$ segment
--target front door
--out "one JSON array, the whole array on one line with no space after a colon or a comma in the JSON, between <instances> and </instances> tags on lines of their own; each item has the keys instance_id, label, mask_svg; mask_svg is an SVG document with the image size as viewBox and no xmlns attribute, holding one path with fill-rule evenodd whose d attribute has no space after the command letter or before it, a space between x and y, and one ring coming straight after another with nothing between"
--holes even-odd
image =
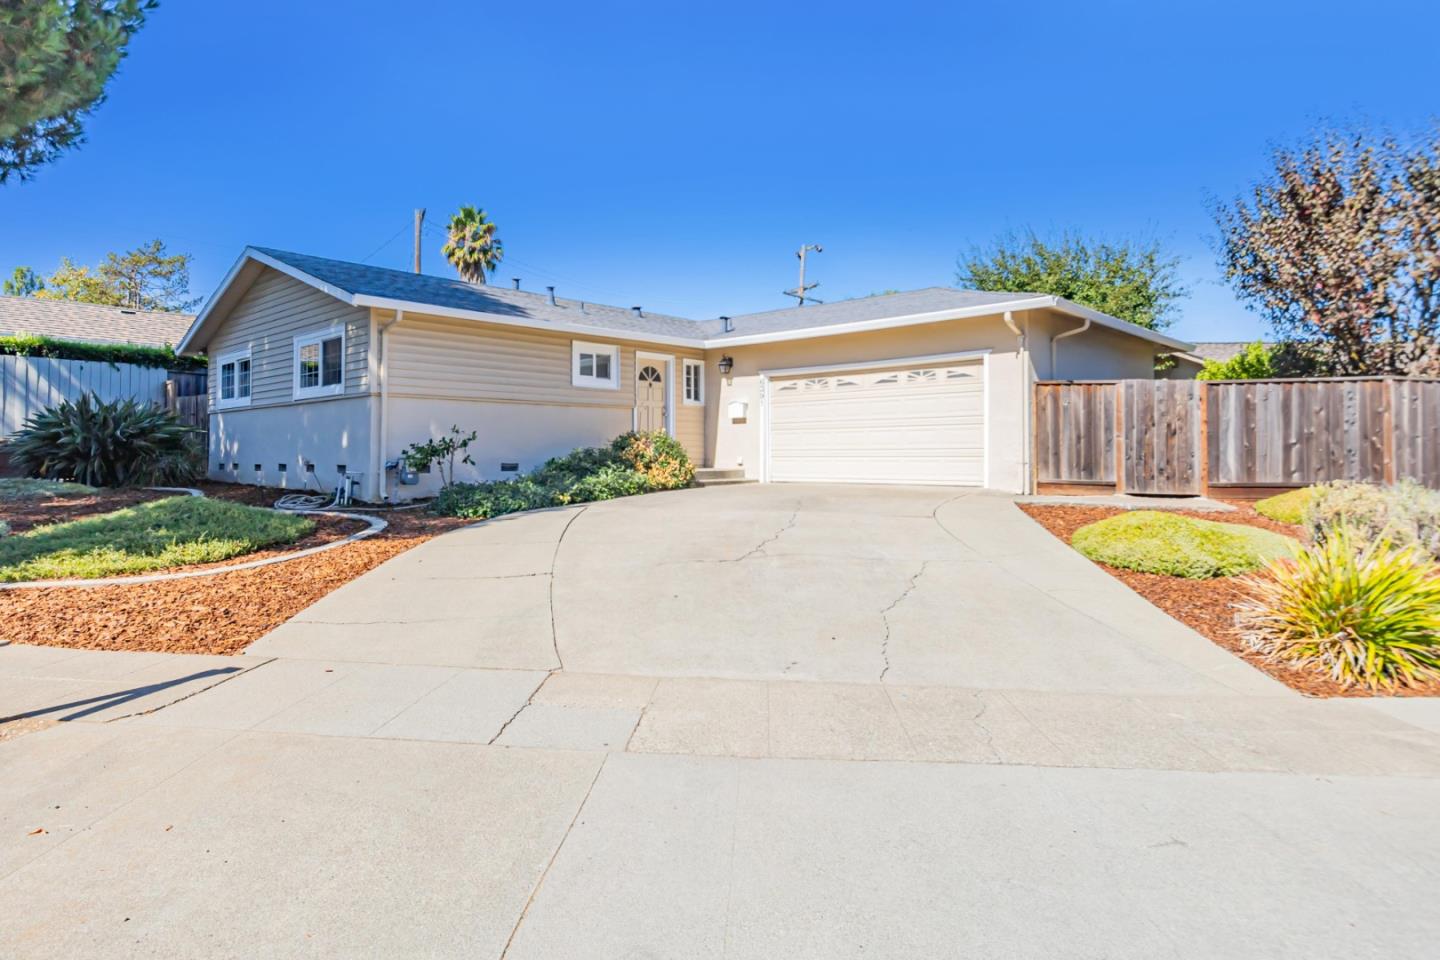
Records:
<instances>
[{"instance_id":1,"label":"front door","mask_svg":"<svg viewBox=\"0 0 1440 960\"><path fill-rule=\"evenodd\" d=\"M641 360L637 362L636 405L636 429L641 432L662 432L666 430L665 413L666 402L665 397L666 386L663 373L664 363Z\"/></svg>"}]
</instances>

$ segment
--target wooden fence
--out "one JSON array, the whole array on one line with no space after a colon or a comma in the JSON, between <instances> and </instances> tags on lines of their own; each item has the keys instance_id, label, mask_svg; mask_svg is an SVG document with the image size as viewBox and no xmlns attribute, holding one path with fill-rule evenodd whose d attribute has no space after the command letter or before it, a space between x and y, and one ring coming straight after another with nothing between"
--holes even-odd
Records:
<instances>
[{"instance_id":1,"label":"wooden fence","mask_svg":"<svg viewBox=\"0 0 1440 960\"><path fill-rule=\"evenodd\" d=\"M1213 492L1233 497L1255 497L1333 479L1391 482L1404 477L1440 488L1440 381L1390 378L1190 382L1186 381L1142 380L1037 383L1035 397L1034 482L1039 492L1108 492L1189 495Z\"/></svg>"}]
</instances>

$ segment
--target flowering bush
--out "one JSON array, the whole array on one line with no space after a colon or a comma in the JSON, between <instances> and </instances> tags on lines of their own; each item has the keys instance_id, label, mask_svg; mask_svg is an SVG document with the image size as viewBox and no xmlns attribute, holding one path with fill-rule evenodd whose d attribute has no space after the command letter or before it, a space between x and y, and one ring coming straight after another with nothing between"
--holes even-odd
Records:
<instances>
[{"instance_id":1,"label":"flowering bush","mask_svg":"<svg viewBox=\"0 0 1440 960\"><path fill-rule=\"evenodd\" d=\"M694 469L682 445L664 433L627 433L615 439L608 447L582 448L552 459L528 475L505 481L451 484L441 491L432 508L437 513L474 519L483 519L524 510L596 501L688 486L693 479Z\"/></svg>"}]
</instances>

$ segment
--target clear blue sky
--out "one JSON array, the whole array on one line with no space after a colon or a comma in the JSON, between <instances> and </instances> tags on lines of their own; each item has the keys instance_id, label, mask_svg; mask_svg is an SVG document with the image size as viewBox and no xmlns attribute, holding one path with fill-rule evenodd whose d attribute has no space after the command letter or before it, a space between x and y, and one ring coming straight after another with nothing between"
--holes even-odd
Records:
<instances>
[{"instance_id":1,"label":"clear blue sky","mask_svg":"<svg viewBox=\"0 0 1440 960\"><path fill-rule=\"evenodd\" d=\"M1440 4L1355 2L914 4L594 4L166 0L137 38L82 146L26 184L0 187L0 271L23 263L49 273L64 254L85 262L156 237L195 256L193 288L207 295L247 242L400 267L408 265L411 209L424 205L437 225L460 203L481 203L498 222L508 255L496 280L519 276L531 290L553 282L562 294L704 317L784 306L801 242L823 243L810 273L827 299L953 282L956 255L1008 228L1073 229L1099 236L1156 235L1186 258L1182 272L1194 291L1174 332L1191 339L1243 339L1263 331L1220 283L1209 244L1208 195L1233 196L1264 169L1270 143L1295 140L1326 116L1419 131L1440 111ZM425 254L427 272L448 273L432 231Z\"/></svg>"}]
</instances>

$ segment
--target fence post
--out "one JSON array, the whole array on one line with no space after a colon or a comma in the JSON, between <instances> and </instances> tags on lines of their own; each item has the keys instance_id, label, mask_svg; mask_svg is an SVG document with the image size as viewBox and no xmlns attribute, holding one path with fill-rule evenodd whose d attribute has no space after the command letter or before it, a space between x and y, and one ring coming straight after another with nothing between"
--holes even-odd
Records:
<instances>
[{"instance_id":1,"label":"fence post","mask_svg":"<svg viewBox=\"0 0 1440 960\"><path fill-rule=\"evenodd\" d=\"M1207 382L1196 380L1196 389L1198 393L1199 419L1196 441L1198 445L1197 453L1200 495L1208 497L1210 493L1209 454L1209 387Z\"/></svg>"},{"instance_id":2,"label":"fence post","mask_svg":"<svg viewBox=\"0 0 1440 960\"><path fill-rule=\"evenodd\" d=\"M1384 383L1382 421L1382 458L1384 483L1391 485L1396 484L1398 473L1395 452L1395 424L1396 382L1393 377L1386 377Z\"/></svg>"},{"instance_id":3,"label":"fence post","mask_svg":"<svg viewBox=\"0 0 1440 960\"><path fill-rule=\"evenodd\" d=\"M1115 411L1113 428L1114 432L1115 481L1115 491L1116 495L1125 493L1125 445L1124 380L1119 380L1113 385L1116 392L1114 407Z\"/></svg>"}]
</instances>

